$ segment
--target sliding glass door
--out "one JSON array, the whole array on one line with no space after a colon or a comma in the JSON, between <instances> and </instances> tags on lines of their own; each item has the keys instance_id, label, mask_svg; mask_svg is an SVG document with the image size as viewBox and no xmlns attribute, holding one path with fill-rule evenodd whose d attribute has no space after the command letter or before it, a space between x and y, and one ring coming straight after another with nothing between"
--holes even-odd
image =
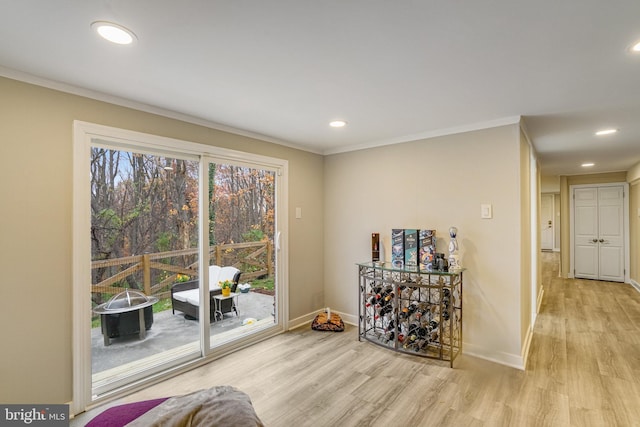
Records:
<instances>
[{"instance_id":1,"label":"sliding glass door","mask_svg":"<svg viewBox=\"0 0 640 427\"><path fill-rule=\"evenodd\" d=\"M191 317L191 322L175 315L173 292L179 287L189 293L189 298L197 299L200 292L198 219L199 215L199 159L164 155L123 148L109 141L95 139L91 146L90 169L91 191L91 283L89 296L92 309L91 338L92 395L99 395L160 369L169 363L177 364L200 356L198 316Z\"/></svg>"},{"instance_id":2,"label":"sliding glass door","mask_svg":"<svg viewBox=\"0 0 640 427\"><path fill-rule=\"evenodd\" d=\"M221 159L206 159L208 194L208 218L209 224L207 237L210 249L210 278L213 310L210 345L214 347L231 340L236 340L276 324L276 291L277 265L274 244L276 233L276 170L257 165L248 165ZM231 294L225 297L217 291L228 277L221 273L230 268L239 271L238 283L232 283Z\"/></svg>"},{"instance_id":3,"label":"sliding glass door","mask_svg":"<svg viewBox=\"0 0 640 427\"><path fill-rule=\"evenodd\" d=\"M286 161L78 122L74 144L74 399L73 413L81 412L88 404L161 376L169 370L182 369L202 359L211 359L234 348L282 331L286 328L286 240L279 237L286 234Z\"/></svg>"}]
</instances>

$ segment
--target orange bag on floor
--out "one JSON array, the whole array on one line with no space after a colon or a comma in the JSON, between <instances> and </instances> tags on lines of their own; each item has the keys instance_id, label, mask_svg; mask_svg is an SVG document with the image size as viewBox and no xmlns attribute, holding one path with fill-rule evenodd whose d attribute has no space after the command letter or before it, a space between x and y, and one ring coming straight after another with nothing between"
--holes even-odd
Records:
<instances>
[{"instance_id":1,"label":"orange bag on floor","mask_svg":"<svg viewBox=\"0 0 640 427\"><path fill-rule=\"evenodd\" d=\"M340 332L344 331L344 324L341 318L338 314L334 313L330 314L329 319L326 312L322 312L316 316L312 323L311 327L313 330L328 331Z\"/></svg>"}]
</instances>

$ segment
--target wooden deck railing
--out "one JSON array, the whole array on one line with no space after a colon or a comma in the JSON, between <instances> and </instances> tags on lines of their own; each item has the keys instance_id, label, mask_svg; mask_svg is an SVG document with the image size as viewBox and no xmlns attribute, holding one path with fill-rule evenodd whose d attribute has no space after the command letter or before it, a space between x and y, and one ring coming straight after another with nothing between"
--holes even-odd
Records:
<instances>
[{"instance_id":1,"label":"wooden deck railing","mask_svg":"<svg viewBox=\"0 0 640 427\"><path fill-rule=\"evenodd\" d=\"M198 249L185 249L112 259L92 261L92 282L91 291L93 295L114 295L123 291L127 288L134 288L143 292L147 295L153 295L162 298L168 297L170 293L170 286L175 282L179 275L185 275L191 278L198 277ZM212 265L229 266L234 266L242 271L241 282L247 282L260 277L273 275L273 250L271 241L261 242L216 245L209 248L210 261Z\"/></svg>"}]
</instances>

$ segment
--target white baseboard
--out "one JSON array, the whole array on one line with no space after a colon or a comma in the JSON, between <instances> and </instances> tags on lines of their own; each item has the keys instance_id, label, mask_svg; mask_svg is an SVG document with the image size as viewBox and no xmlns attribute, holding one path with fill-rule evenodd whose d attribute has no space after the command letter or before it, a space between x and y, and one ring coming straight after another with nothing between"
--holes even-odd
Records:
<instances>
[{"instance_id":1,"label":"white baseboard","mask_svg":"<svg viewBox=\"0 0 640 427\"><path fill-rule=\"evenodd\" d=\"M525 369L527 359L532 335L532 329L530 326L521 355L491 351L485 348L468 343L463 343L463 353L475 357L511 367L521 370ZM289 321L289 330L295 329L310 324L317 314L326 310L322 308L315 311L296 318ZM355 315L334 311L342 317L344 323L356 326L358 325L358 317Z\"/></svg>"},{"instance_id":2,"label":"white baseboard","mask_svg":"<svg viewBox=\"0 0 640 427\"><path fill-rule=\"evenodd\" d=\"M463 343L463 353L475 357L511 367L524 371L526 368L530 347L533 335L533 324L528 329L522 348L520 355L489 350L485 348L468 343Z\"/></svg>"},{"instance_id":3,"label":"white baseboard","mask_svg":"<svg viewBox=\"0 0 640 427\"><path fill-rule=\"evenodd\" d=\"M639 293L640 291L640 283L632 279L630 279L630 283Z\"/></svg>"},{"instance_id":4,"label":"white baseboard","mask_svg":"<svg viewBox=\"0 0 640 427\"><path fill-rule=\"evenodd\" d=\"M533 325L529 325L531 326L529 327L526 335L524 344L522 348L521 361L522 359L522 370L526 370L526 369L528 358L530 347L533 335Z\"/></svg>"},{"instance_id":5,"label":"white baseboard","mask_svg":"<svg viewBox=\"0 0 640 427\"><path fill-rule=\"evenodd\" d=\"M541 286L537 297L536 306L536 313L539 313L543 299L544 291L544 286Z\"/></svg>"},{"instance_id":6,"label":"white baseboard","mask_svg":"<svg viewBox=\"0 0 640 427\"><path fill-rule=\"evenodd\" d=\"M358 316L356 315L349 314L345 313L337 312L341 317L343 320L344 324L349 324L353 326L358 326Z\"/></svg>"},{"instance_id":7,"label":"white baseboard","mask_svg":"<svg viewBox=\"0 0 640 427\"><path fill-rule=\"evenodd\" d=\"M525 370L525 364L522 355L519 355L501 352L490 351L485 348L468 343L463 343L463 354L479 358L521 370Z\"/></svg>"},{"instance_id":8,"label":"white baseboard","mask_svg":"<svg viewBox=\"0 0 640 427\"><path fill-rule=\"evenodd\" d=\"M291 330L304 326L311 323L315 317L320 311L316 312L312 312L299 317L294 319L289 320L288 325L288 329Z\"/></svg>"}]
</instances>

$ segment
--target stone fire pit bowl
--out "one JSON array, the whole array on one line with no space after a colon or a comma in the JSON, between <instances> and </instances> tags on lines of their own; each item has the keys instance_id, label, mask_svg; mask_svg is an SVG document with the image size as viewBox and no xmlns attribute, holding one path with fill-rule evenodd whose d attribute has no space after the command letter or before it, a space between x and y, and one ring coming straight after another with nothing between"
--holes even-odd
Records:
<instances>
[{"instance_id":1,"label":"stone fire pit bowl","mask_svg":"<svg viewBox=\"0 0 640 427\"><path fill-rule=\"evenodd\" d=\"M107 346L111 344L111 338L115 338L128 335L137 334L141 340L145 338L146 334L146 330L150 329L153 323L153 312L152 305L158 302L158 298L153 296L147 296L140 292L128 289L112 297L109 301L94 308L93 311L101 316L102 333L104 338L104 345Z\"/></svg>"}]
</instances>

